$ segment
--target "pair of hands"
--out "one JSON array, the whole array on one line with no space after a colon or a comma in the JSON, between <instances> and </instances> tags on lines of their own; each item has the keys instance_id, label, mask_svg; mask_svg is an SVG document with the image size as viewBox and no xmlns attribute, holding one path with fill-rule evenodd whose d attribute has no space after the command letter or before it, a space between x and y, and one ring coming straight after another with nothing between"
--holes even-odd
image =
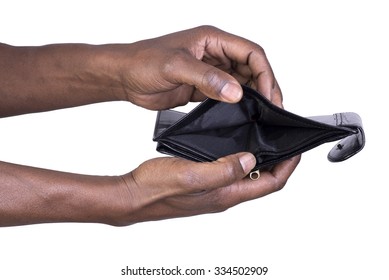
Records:
<instances>
[{"instance_id":1,"label":"pair of hands","mask_svg":"<svg viewBox=\"0 0 389 280\"><path fill-rule=\"evenodd\" d=\"M149 40L138 42L132 45L134 55L127 65L125 57L121 59L123 67L122 74L124 78L124 98L142 107L155 110L167 109L193 101L199 101L208 97L226 102L238 102L242 96L241 83L248 84L262 93L275 104L282 107L282 94L263 49L254 43L212 27L201 27ZM261 197L281 189L286 183L299 161L299 156L286 161L266 172L262 172L259 180L253 181L245 177L255 165L255 157L248 153L241 153L221 158L215 162L197 163L177 158L158 158L147 161L131 172L122 177L130 201L123 201L124 216L118 218L116 224L128 224L142 221L194 215L206 213L219 212L245 201Z\"/></svg>"},{"instance_id":2,"label":"pair of hands","mask_svg":"<svg viewBox=\"0 0 389 280\"><path fill-rule=\"evenodd\" d=\"M208 97L225 102L238 102L243 95L240 84L249 85L262 93L276 105L282 106L282 94L263 49L254 43L210 26L204 26L152 39L124 45L115 44L94 46L78 44L63 44L38 47L14 47L0 44L0 117L50 110L106 101L125 100L148 109L159 110L175 107L193 101L200 101ZM115 225L126 225L145 221L187 216L222 211L239 203L269 194L282 188L299 162L299 157L287 160L262 173L258 181L248 180L247 175L255 165L255 157L249 153L240 153L225 157L213 162L197 163L178 158L156 158L145 162L131 172L120 176L104 177L73 174L20 166L0 162L0 225L11 225L61 221L100 222Z\"/></svg>"}]
</instances>

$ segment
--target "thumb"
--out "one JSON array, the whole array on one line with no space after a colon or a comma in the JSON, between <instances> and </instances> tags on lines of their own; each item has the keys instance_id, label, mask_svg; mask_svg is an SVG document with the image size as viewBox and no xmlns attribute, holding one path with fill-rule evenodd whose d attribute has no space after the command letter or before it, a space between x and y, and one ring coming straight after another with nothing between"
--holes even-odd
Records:
<instances>
[{"instance_id":1,"label":"thumb","mask_svg":"<svg viewBox=\"0 0 389 280\"><path fill-rule=\"evenodd\" d=\"M181 158L169 157L165 157L152 159L145 162L126 176L127 185L132 185L131 190L133 194L138 192L144 197L152 198L156 200L173 195L192 193L205 190L210 190L222 187L227 186L245 177L254 167L256 163L256 159L252 153L243 152L224 157L212 162L195 162Z\"/></svg>"},{"instance_id":2,"label":"thumb","mask_svg":"<svg viewBox=\"0 0 389 280\"><path fill-rule=\"evenodd\" d=\"M235 182L244 178L254 167L256 163L256 159L253 154L244 152L231 155L221 158L214 162L192 163L190 171L186 173L186 179L185 177L186 184L180 184L188 191L194 191L209 190L227 186Z\"/></svg>"},{"instance_id":3,"label":"thumb","mask_svg":"<svg viewBox=\"0 0 389 280\"><path fill-rule=\"evenodd\" d=\"M189 55L187 55L178 60L177 65L173 68L175 69L173 75L175 81L179 83L193 85L206 96L213 99L225 102L232 103L238 102L242 97L243 91L238 81L233 77L227 73L215 67L197 59Z\"/></svg>"}]
</instances>

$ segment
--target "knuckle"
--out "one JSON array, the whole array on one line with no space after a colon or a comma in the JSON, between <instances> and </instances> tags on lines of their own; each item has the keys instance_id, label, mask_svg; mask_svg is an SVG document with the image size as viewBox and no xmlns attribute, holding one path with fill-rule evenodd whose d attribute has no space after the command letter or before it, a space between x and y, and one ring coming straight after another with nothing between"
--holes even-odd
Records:
<instances>
[{"instance_id":1,"label":"knuckle","mask_svg":"<svg viewBox=\"0 0 389 280\"><path fill-rule=\"evenodd\" d=\"M220 170L222 177L226 179L226 180L240 178L244 176L244 171L240 163L239 164L239 159L233 161L232 160L226 161L222 161L223 165L221 169L220 167Z\"/></svg>"},{"instance_id":2,"label":"knuckle","mask_svg":"<svg viewBox=\"0 0 389 280\"><path fill-rule=\"evenodd\" d=\"M260 45L258 43L247 40L247 42L251 45L250 49L252 50L248 53L255 54L261 56L266 56L266 54L264 48Z\"/></svg>"},{"instance_id":3,"label":"knuckle","mask_svg":"<svg viewBox=\"0 0 389 280\"><path fill-rule=\"evenodd\" d=\"M268 63L266 62L267 60L265 50L259 45L255 43L253 43L251 50L248 55L247 58L246 64L250 66L250 62L256 62L260 61L262 63Z\"/></svg>"},{"instance_id":4,"label":"knuckle","mask_svg":"<svg viewBox=\"0 0 389 280\"><path fill-rule=\"evenodd\" d=\"M266 56L266 53L263 47L256 43L254 43L255 46L258 53L263 56Z\"/></svg>"},{"instance_id":5,"label":"knuckle","mask_svg":"<svg viewBox=\"0 0 389 280\"><path fill-rule=\"evenodd\" d=\"M202 25L197 28L200 32L207 34L208 34L220 31L219 29L214 26L210 25Z\"/></svg>"}]
</instances>

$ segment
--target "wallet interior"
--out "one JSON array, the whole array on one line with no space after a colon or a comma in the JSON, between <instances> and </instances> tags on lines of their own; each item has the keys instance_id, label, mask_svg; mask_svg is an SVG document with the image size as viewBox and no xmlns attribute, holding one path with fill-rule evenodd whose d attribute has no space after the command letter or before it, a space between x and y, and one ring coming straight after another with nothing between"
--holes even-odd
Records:
<instances>
[{"instance_id":1,"label":"wallet interior","mask_svg":"<svg viewBox=\"0 0 389 280\"><path fill-rule=\"evenodd\" d=\"M271 103L260 94L249 88L244 87L244 95L240 102L231 104L208 99L187 114L172 110L165 110L158 113L154 134L154 141L158 141L157 150L164 153L198 161L212 161L227 155L245 151L253 153L257 160L257 168L262 168L302 153L324 143L341 139L353 135L360 135L359 116L354 113L345 113L313 118L305 118L294 114L280 108ZM337 118L348 118L348 121L341 124ZM348 153L355 153L363 147L354 147L354 151ZM364 138L358 140L364 143Z\"/></svg>"}]
</instances>

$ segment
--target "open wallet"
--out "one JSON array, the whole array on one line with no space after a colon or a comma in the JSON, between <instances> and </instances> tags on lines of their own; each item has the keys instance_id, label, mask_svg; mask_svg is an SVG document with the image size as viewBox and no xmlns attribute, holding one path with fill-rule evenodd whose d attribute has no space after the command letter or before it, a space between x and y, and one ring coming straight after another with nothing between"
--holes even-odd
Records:
<instances>
[{"instance_id":1,"label":"open wallet","mask_svg":"<svg viewBox=\"0 0 389 280\"><path fill-rule=\"evenodd\" d=\"M332 162L339 162L349 158L363 149L365 142L365 137L360 116L354 112L338 113L331 115L311 117L303 117L287 111L273 104L261 94L243 84L243 98L237 103L228 103L207 99L188 113L179 112L174 110L158 111L154 133L153 140L157 142L157 151L162 153L200 162L213 161L224 156L240 152L251 152L256 158L256 165L250 174L250 178L254 180L259 178L261 171L269 168L277 163L307 151L325 143L340 140L330 151L327 159Z\"/></svg>"}]
</instances>

